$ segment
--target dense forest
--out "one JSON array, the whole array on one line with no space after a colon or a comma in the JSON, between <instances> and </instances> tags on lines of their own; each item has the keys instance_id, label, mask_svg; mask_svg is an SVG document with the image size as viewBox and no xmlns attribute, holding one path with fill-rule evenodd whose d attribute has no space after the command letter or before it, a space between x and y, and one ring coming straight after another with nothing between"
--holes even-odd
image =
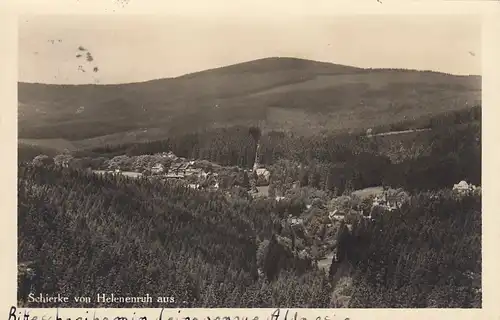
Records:
<instances>
[{"instance_id":1,"label":"dense forest","mask_svg":"<svg viewBox=\"0 0 500 320\"><path fill-rule=\"evenodd\" d=\"M277 201L274 197L254 198L236 180L217 191L192 190L180 182L110 175L97 175L77 167L61 167L52 161L42 162L20 161L18 173L18 208L19 261L30 261L37 272L31 282L37 292L96 297L97 293L112 292L116 295L174 296L176 301L167 307L350 307L359 308L382 307L453 307L468 308L481 306L481 193L477 192L460 195L450 189L462 179L480 186L481 176L480 108L465 112L449 114L429 120L430 131L411 133L408 138L358 135L322 135L299 136L286 132L264 132L260 141L261 162L271 171L270 195L287 195L287 201ZM81 159L109 159L125 155L129 157L168 151L187 158L204 159L225 166L251 167L255 154L255 142L244 126L171 137L165 140L78 151L70 156ZM353 191L374 186L388 186L405 190L410 195L398 210L371 214L370 220L356 214L344 222L333 224L328 219L328 213ZM335 247L337 253L327 271L320 267L321 252ZM19 299L23 305L37 306L24 301L29 288L24 280L20 279ZM290 224L289 215L304 218L303 226ZM358 209L367 203L347 204ZM73 307L87 306L71 302Z\"/></svg>"},{"instance_id":2,"label":"dense forest","mask_svg":"<svg viewBox=\"0 0 500 320\"><path fill-rule=\"evenodd\" d=\"M481 184L481 110L479 106L474 108L442 114L393 125L399 130L406 130L410 128L429 128L429 131L411 133L400 136L368 136L364 134L327 134L307 136L298 136L292 133L271 131L263 134L260 140L260 162L276 172L273 179L274 187L280 188L284 181L302 181L301 185L309 185L315 188L341 194L346 190L350 191L373 186L386 185L403 188L410 191L446 188L461 180L466 179L474 184ZM99 147L92 150L76 151L75 158L111 158L124 155L133 156L158 153L170 150L176 154L187 158L204 159L226 166L252 167L255 156L255 142L249 134L247 127L231 127L172 137L164 140L130 144ZM373 132L383 132L388 128L374 128ZM305 165L301 170L296 169L299 164Z\"/></svg>"},{"instance_id":3,"label":"dense forest","mask_svg":"<svg viewBox=\"0 0 500 320\"><path fill-rule=\"evenodd\" d=\"M95 175L69 169L30 166L19 168L19 261L35 260L36 269L40 271L35 282L40 292L91 296L111 290L118 295L173 295L177 306L206 307L337 307L334 276L339 264L349 263L352 267L351 307L480 307L480 293L469 276L481 274L481 201L478 195L457 198L449 192L417 193L413 201L399 211L386 215L380 215L371 222L357 221L350 233L343 224L337 231L338 249L345 261L332 263L330 276L318 269L309 256L301 257L294 248L286 244L286 231L280 225L280 215L293 211L293 202L286 208L271 200L252 200L241 196L228 199L221 194L189 190L183 186L169 183L161 184L147 180ZM307 244L315 236L307 232L293 236ZM312 229L312 222L305 227Z\"/></svg>"}]
</instances>

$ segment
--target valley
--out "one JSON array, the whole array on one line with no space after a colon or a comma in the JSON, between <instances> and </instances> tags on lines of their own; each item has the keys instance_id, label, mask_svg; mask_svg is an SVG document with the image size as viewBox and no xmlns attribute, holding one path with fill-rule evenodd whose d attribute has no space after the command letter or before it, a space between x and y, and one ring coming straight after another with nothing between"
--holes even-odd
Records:
<instances>
[{"instance_id":1,"label":"valley","mask_svg":"<svg viewBox=\"0 0 500 320\"><path fill-rule=\"evenodd\" d=\"M480 77L451 75L425 71L359 68L292 58L268 58L172 78L117 85L52 85L19 83L18 202L19 305L40 306L25 300L30 292L95 295L112 286L118 295L163 295L167 283L175 300L171 307L195 307L400 308L481 307L481 292L481 102ZM70 302L65 307L89 307L83 303Z\"/></svg>"}]
</instances>

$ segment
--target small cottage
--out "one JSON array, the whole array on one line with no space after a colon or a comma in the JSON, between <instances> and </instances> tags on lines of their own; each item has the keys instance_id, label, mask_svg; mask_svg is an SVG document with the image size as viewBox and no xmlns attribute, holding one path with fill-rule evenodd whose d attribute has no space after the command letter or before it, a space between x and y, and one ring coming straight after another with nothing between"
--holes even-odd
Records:
<instances>
[{"instance_id":1,"label":"small cottage","mask_svg":"<svg viewBox=\"0 0 500 320\"><path fill-rule=\"evenodd\" d=\"M259 186L265 186L269 185L270 181L270 171L264 168L257 168L255 171L256 176L257 178L256 185Z\"/></svg>"},{"instance_id":2,"label":"small cottage","mask_svg":"<svg viewBox=\"0 0 500 320\"><path fill-rule=\"evenodd\" d=\"M343 213L336 209L335 211L329 212L329 216L330 220L335 221L341 221L345 220L345 215Z\"/></svg>"},{"instance_id":3,"label":"small cottage","mask_svg":"<svg viewBox=\"0 0 500 320\"><path fill-rule=\"evenodd\" d=\"M303 218L293 218L289 220L291 221L290 222L291 226L300 225L303 223Z\"/></svg>"},{"instance_id":4,"label":"small cottage","mask_svg":"<svg viewBox=\"0 0 500 320\"><path fill-rule=\"evenodd\" d=\"M458 184L454 184L453 189L453 191L455 191L459 193L467 193L472 192L477 189L475 188L477 187L472 184L469 184L465 181L461 180Z\"/></svg>"},{"instance_id":5,"label":"small cottage","mask_svg":"<svg viewBox=\"0 0 500 320\"><path fill-rule=\"evenodd\" d=\"M188 187L192 189L198 190L202 189L201 188L200 184L189 184Z\"/></svg>"},{"instance_id":6,"label":"small cottage","mask_svg":"<svg viewBox=\"0 0 500 320\"><path fill-rule=\"evenodd\" d=\"M165 169L163 164L159 163L157 163L151 168L151 172L154 174L159 174L163 173Z\"/></svg>"}]
</instances>

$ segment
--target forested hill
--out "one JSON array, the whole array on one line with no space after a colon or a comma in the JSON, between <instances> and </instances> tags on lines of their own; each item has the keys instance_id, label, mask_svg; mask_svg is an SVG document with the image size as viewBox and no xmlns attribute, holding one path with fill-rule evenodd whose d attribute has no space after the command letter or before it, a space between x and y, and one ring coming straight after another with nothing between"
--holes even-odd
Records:
<instances>
[{"instance_id":1,"label":"forested hill","mask_svg":"<svg viewBox=\"0 0 500 320\"><path fill-rule=\"evenodd\" d=\"M462 178L477 185L481 180L481 156L480 127L476 124L459 124L418 138L403 148L406 158L391 162L383 152L394 148L377 139L308 139L277 134L262 143L263 160L271 172L271 189L287 198L281 202L273 198L251 198L238 174L232 179L233 167L229 167L227 179L220 171L221 189L215 192L192 190L185 183L142 178L92 174L82 166L63 168L55 166L56 161L27 161L20 164L18 172L18 208L19 262L32 261L38 277L34 281L36 292L94 296L112 287L115 294L139 296L143 294L175 296L177 300L166 307L453 307L481 307L481 194L476 193L459 196L449 189ZM184 138L99 150L87 160L106 160L100 155L117 153L123 162L134 156L174 149L176 153L205 154L208 159L231 165L233 161L248 165L252 158L247 130L204 136L191 135ZM345 197L353 190L382 184L405 188L412 196L399 210L371 215L370 220L349 212L354 208L358 211L367 204L353 196L346 204ZM339 264L331 259L330 273L323 272L315 263L334 247L345 257ZM346 224L333 223L329 217L331 210L338 208L346 211ZM290 216L303 219L303 225L293 227L288 221ZM459 116L453 115L452 120L479 116L472 114ZM20 285L20 296L28 289Z\"/></svg>"},{"instance_id":2,"label":"forested hill","mask_svg":"<svg viewBox=\"0 0 500 320\"><path fill-rule=\"evenodd\" d=\"M18 84L19 114L19 137L37 139L64 139L74 141L100 136L105 141L111 139L164 139L168 134L192 132L196 130L223 126L261 124L268 129L292 130L296 132L308 133L329 130L344 131L381 125L445 111L464 109L476 105L481 98L481 78L477 76L457 76L433 72L380 69L364 69L292 58L268 58L191 74L175 78L154 80L146 82L115 85L53 85L22 83Z\"/></svg>"},{"instance_id":3,"label":"forested hill","mask_svg":"<svg viewBox=\"0 0 500 320\"><path fill-rule=\"evenodd\" d=\"M32 289L45 294L78 295L96 297L97 293L113 293L118 296L174 296L176 301L167 305L149 304L134 307L340 307L481 307L481 197L477 194L458 197L453 192L444 190L415 194L410 202L397 211L354 221L350 232L345 225L324 225L325 213L315 206L301 228L280 227L279 221L295 210L300 198L281 204L271 199L253 200L242 193L227 197L221 192L196 191L175 183L162 184L144 179L95 175L78 170L22 165L19 170L18 188L19 200L18 224L19 244L18 253L20 262L31 261L36 273ZM329 276L299 251L334 233L338 251L344 259L340 265L333 261ZM352 270L340 279L334 277L346 263ZM27 289L21 282L19 293L21 300ZM75 302L71 302L71 307L90 307ZM27 303L30 308L41 306Z\"/></svg>"},{"instance_id":4,"label":"forested hill","mask_svg":"<svg viewBox=\"0 0 500 320\"><path fill-rule=\"evenodd\" d=\"M271 239L279 220L272 202L257 204L240 197L231 202L221 193L210 193L195 191L178 184L164 184L143 180L134 180L95 175L78 171L22 166L19 171L19 261L35 261L40 278L36 282L37 291L48 293L54 292L71 296L77 292L93 297L98 293L112 292L116 295L140 296L148 293L154 296L175 296L176 302L172 306L213 306L226 307L271 305L270 293L278 304L304 306L314 303L326 307L330 288L323 273L312 270L311 261L297 258L282 248L275 247L281 257L257 252L264 239ZM262 267L270 260L280 270ZM259 279L258 267L264 268L265 275ZM285 284L289 291L281 288Z\"/></svg>"}]
</instances>

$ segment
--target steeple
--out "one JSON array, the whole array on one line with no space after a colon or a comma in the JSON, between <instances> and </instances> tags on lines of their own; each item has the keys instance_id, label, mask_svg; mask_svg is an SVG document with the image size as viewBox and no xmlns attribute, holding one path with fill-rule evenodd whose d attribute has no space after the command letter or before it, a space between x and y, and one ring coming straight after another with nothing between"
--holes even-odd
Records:
<instances>
[{"instance_id":1,"label":"steeple","mask_svg":"<svg viewBox=\"0 0 500 320\"><path fill-rule=\"evenodd\" d=\"M259 152L260 154L260 142L257 142L255 156L254 164L253 167L253 171L256 172L260 165Z\"/></svg>"}]
</instances>

